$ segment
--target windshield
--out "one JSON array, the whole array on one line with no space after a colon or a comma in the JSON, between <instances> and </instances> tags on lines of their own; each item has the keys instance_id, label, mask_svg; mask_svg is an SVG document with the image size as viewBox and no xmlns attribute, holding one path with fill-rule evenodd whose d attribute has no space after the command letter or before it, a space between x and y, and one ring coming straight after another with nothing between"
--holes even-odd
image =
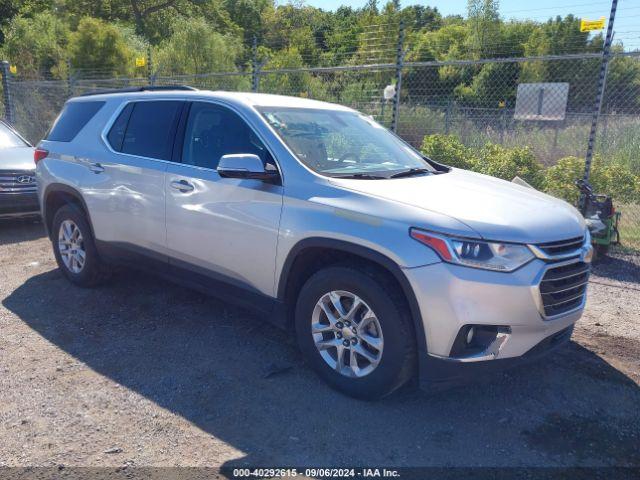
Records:
<instances>
[{"instance_id":1,"label":"windshield","mask_svg":"<svg viewBox=\"0 0 640 480\"><path fill-rule=\"evenodd\" d=\"M259 109L261 113L288 146L303 163L318 173L333 177L372 178L388 178L410 174L425 174L434 170L420 154L373 120L357 112L316 109L267 107Z\"/></svg>"},{"instance_id":2,"label":"windshield","mask_svg":"<svg viewBox=\"0 0 640 480\"><path fill-rule=\"evenodd\" d=\"M0 122L0 148L23 147L28 146L24 141L2 122Z\"/></svg>"}]
</instances>

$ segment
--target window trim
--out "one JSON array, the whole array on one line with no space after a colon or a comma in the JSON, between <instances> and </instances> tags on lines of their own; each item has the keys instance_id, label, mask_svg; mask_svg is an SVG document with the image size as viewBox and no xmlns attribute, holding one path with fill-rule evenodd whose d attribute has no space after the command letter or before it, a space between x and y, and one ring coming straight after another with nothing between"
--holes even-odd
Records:
<instances>
[{"instance_id":1,"label":"window trim","mask_svg":"<svg viewBox=\"0 0 640 480\"><path fill-rule=\"evenodd\" d=\"M273 149L265 139L263 135L258 132L247 118L247 116L233 105L220 99L174 97L168 98L146 98L142 99L128 98L120 103L112 115L106 123L104 128L101 133L100 137L106 147L111 153L176 165L180 165L198 170L214 172L218 176L217 169L186 164L182 162L182 148L178 148L178 154L176 157L176 147L184 145L186 125L192 104L197 102L204 103L209 103L224 108L228 109L239 116L259 139L268 151L275 164L280 180L279 182L282 186L284 182L284 175L277 156L273 154ZM173 149L171 160L166 160L149 157L139 156L117 151L112 148L108 140L107 136L113 125L126 106L131 103L143 102L144 101L179 101L183 102L183 107L174 132ZM184 119L183 125L180 125Z\"/></svg>"}]
</instances>

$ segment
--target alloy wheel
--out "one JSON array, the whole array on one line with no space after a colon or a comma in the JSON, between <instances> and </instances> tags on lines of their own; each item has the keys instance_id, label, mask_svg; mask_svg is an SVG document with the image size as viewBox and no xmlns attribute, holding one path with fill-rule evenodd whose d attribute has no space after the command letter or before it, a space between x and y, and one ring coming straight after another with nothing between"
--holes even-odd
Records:
<instances>
[{"instance_id":1,"label":"alloy wheel","mask_svg":"<svg viewBox=\"0 0 640 480\"><path fill-rule=\"evenodd\" d=\"M382 331L379 321L374 312L359 296L347 291L332 291L323 295L318 301L312 314L311 325L314 343L324 361L333 369L342 375L349 377L363 377L372 373L381 361L383 350L383 338Z\"/></svg>"},{"instance_id":2,"label":"alloy wheel","mask_svg":"<svg viewBox=\"0 0 640 480\"><path fill-rule=\"evenodd\" d=\"M84 267L86 259L86 252L84 246L84 239L81 232L76 223L71 220L64 220L60 225L58 237L58 247L61 258L66 268L71 272L77 274L81 272Z\"/></svg>"}]
</instances>

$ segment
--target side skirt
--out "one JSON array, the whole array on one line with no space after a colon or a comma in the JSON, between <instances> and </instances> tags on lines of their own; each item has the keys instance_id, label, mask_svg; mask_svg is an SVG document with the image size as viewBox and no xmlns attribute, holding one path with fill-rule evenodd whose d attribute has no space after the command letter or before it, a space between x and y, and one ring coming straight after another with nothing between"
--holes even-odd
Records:
<instances>
[{"instance_id":1,"label":"side skirt","mask_svg":"<svg viewBox=\"0 0 640 480\"><path fill-rule=\"evenodd\" d=\"M137 246L125 243L96 241L96 247L101 258L106 262L113 265L123 266L159 276L166 280L217 298L258 313L264 315L264 319L281 328L285 327L287 310L285 304L277 299L263 294L252 287L241 283L236 280L193 264L177 260Z\"/></svg>"}]
</instances>

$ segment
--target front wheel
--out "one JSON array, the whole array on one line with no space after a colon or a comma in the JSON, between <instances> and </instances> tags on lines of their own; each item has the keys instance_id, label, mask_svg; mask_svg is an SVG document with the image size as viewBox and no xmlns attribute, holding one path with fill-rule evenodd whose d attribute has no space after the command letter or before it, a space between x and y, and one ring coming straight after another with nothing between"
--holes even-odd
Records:
<instances>
[{"instance_id":1,"label":"front wheel","mask_svg":"<svg viewBox=\"0 0 640 480\"><path fill-rule=\"evenodd\" d=\"M407 306L394 284L384 275L342 267L329 267L314 274L304 285L299 295L296 308L296 328L299 345L309 364L329 385L346 394L357 398L372 399L387 395L407 382L415 371L416 353L415 338Z\"/></svg>"}]
</instances>

